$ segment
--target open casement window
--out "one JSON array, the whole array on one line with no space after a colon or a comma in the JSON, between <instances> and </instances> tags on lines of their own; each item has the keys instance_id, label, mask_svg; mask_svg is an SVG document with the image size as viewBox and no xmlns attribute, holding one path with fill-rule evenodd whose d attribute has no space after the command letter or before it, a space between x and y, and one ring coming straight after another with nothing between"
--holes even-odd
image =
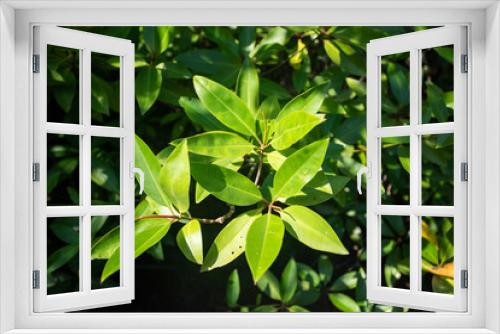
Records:
<instances>
[{"instance_id":1,"label":"open casement window","mask_svg":"<svg viewBox=\"0 0 500 334\"><path fill-rule=\"evenodd\" d=\"M35 27L33 60L34 90L34 266L33 276L34 312L79 310L131 302L134 297L134 53L134 46L131 41L56 27ZM105 233L114 233L119 241L114 249L107 247L108 254L93 254L92 248ZM103 85L93 73L104 68L110 81L108 85ZM62 186L60 168L71 175L70 186ZM104 272L114 273L106 280L95 274L102 271L104 265ZM58 271L65 276L65 283L58 282L53 276ZM103 163L103 154L115 161L113 165ZM106 86L109 91L102 95Z\"/></svg>"},{"instance_id":2,"label":"open casement window","mask_svg":"<svg viewBox=\"0 0 500 334\"><path fill-rule=\"evenodd\" d=\"M369 43L367 51L367 141L368 145L367 168L367 247L368 251L367 274L367 295L370 302L434 311L467 311L467 179L467 60L466 27L450 26L374 40ZM444 58L448 66L437 66L436 57Z\"/></svg>"}]
</instances>

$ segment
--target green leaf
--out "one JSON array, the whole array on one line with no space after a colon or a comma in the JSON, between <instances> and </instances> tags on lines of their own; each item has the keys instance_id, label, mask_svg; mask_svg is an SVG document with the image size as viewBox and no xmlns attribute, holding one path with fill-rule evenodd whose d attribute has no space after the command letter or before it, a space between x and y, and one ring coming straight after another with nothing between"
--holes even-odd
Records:
<instances>
[{"instance_id":1,"label":"green leaf","mask_svg":"<svg viewBox=\"0 0 500 334\"><path fill-rule=\"evenodd\" d=\"M240 67L239 59L233 56L230 56L220 51L211 49L191 49L191 50L180 54L176 57L177 61L183 65L191 69L194 73L198 73L202 75L207 75L227 86L231 86L235 83Z\"/></svg>"},{"instance_id":2,"label":"green leaf","mask_svg":"<svg viewBox=\"0 0 500 334\"><path fill-rule=\"evenodd\" d=\"M307 183L312 180L315 175L320 168L325 156L328 144L328 139L324 139L312 143L300 149L288 157L276 173L273 184L273 200L282 199L296 195L303 187Z\"/></svg>"},{"instance_id":3,"label":"green leaf","mask_svg":"<svg viewBox=\"0 0 500 334\"><path fill-rule=\"evenodd\" d=\"M257 112L257 116L259 120L271 120L275 118L278 114L280 110L280 105L278 99L274 96L270 96L263 101L259 108Z\"/></svg>"},{"instance_id":4,"label":"green leaf","mask_svg":"<svg viewBox=\"0 0 500 334\"><path fill-rule=\"evenodd\" d=\"M226 292L226 302L228 306L228 307L233 308L237 306L240 292L240 281L238 271L237 269L234 269L230 275L227 283Z\"/></svg>"},{"instance_id":5,"label":"green leaf","mask_svg":"<svg viewBox=\"0 0 500 334\"><path fill-rule=\"evenodd\" d=\"M310 131L324 120L316 116L303 111L297 111L279 119L279 120L274 127L274 135L271 144L274 149L279 150L283 150L290 147L309 133Z\"/></svg>"},{"instance_id":6,"label":"green leaf","mask_svg":"<svg viewBox=\"0 0 500 334\"><path fill-rule=\"evenodd\" d=\"M163 66L166 72L166 77L169 79L190 79L192 78L192 74L189 70L189 69L182 65L174 62L165 62L164 61Z\"/></svg>"},{"instance_id":7,"label":"green leaf","mask_svg":"<svg viewBox=\"0 0 500 334\"><path fill-rule=\"evenodd\" d=\"M318 266L320 279L323 283L324 284L328 283L331 279L333 275L333 266L329 258L325 255L321 255L318 260Z\"/></svg>"},{"instance_id":8,"label":"green leaf","mask_svg":"<svg viewBox=\"0 0 500 334\"><path fill-rule=\"evenodd\" d=\"M246 206L254 204L262 200L262 196L256 185L248 178L236 172L226 168L211 164L204 164L192 163L191 166L192 174L196 181L206 190L219 199L229 204L240 206Z\"/></svg>"},{"instance_id":9,"label":"green leaf","mask_svg":"<svg viewBox=\"0 0 500 334\"><path fill-rule=\"evenodd\" d=\"M288 207L281 212L281 217L285 222L287 230L292 236L304 244L313 249L343 255L349 254L347 250L344 246L331 226L319 215L317 213L306 207L293 205Z\"/></svg>"},{"instance_id":10,"label":"green leaf","mask_svg":"<svg viewBox=\"0 0 500 334\"><path fill-rule=\"evenodd\" d=\"M281 277L280 294L282 297L282 301L286 304L290 302L294 296L297 289L297 266L295 260L291 257L289 261L283 271Z\"/></svg>"},{"instance_id":11,"label":"green leaf","mask_svg":"<svg viewBox=\"0 0 500 334\"><path fill-rule=\"evenodd\" d=\"M267 160L267 163L269 163L273 169L277 171L285 161L288 158L278 151L271 151L273 152L269 152L266 156Z\"/></svg>"},{"instance_id":12,"label":"green leaf","mask_svg":"<svg viewBox=\"0 0 500 334\"><path fill-rule=\"evenodd\" d=\"M171 202L168 196L163 189L159 179L161 168L160 163L158 159L147 145L137 135L135 138L135 165L144 172L144 192L156 202L164 206L169 207L171 206Z\"/></svg>"},{"instance_id":13,"label":"green leaf","mask_svg":"<svg viewBox=\"0 0 500 334\"><path fill-rule=\"evenodd\" d=\"M199 76L194 76L193 81L196 92L202 103L208 111L214 115L220 122L232 129L244 135L252 136L257 138L255 130L255 120L254 116L243 101L234 93L225 87L207 78Z\"/></svg>"},{"instance_id":14,"label":"green leaf","mask_svg":"<svg viewBox=\"0 0 500 334\"><path fill-rule=\"evenodd\" d=\"M280 112L277 118L278 120L289 114L294 112L301 111L312 114L314 114L318 112L323 102L328 86L327 84L321 84L321 85L311 88L299 95L294 98L285 105Z\"/></svg>"},{"instance_id":15,"label":"green leaf","mask_svg":"<svg viewBox=\"0 0 500 334\"><path fill-rule=\"evenodd\" d=\"M392 93L400 105L407 105L409 102L409 84L408 69L400 65L393 63L389 63L387 66L387 74L391 90Z\"/></svg>"},{"instance_id":16,"label":"green leaf","mask_svg":"<svg viewBox=\"0 0 500 334\"><path fill-rule=\"evenodd\" d=\"M168 47L170 39L170 31L174 27L162 26L156 27L143 27L143 36L145 44L149 51L150 52L156 55L163 53Z\"/></svg>"},{"instance_id":17,"label":"green leaf","mask_svg":"<svg viewBox=\"0 0 500 334\"><path fill-rule=\"evenodd\" d=\"M259 290L270 298L277 301L281 301L280 287L280 283L274 274L270 271L266 271L257 282L257 286Z\"/></svg>"},{"instance_id":18,"label":"green leaf","mask_svg":"<svg viewBox=\"0 0 500 334\"><path fill-rule=\"evenodd\" d=\"M201 270L206 271L221 267L231 262L244 252L246 243L247 232L250 226L261 214L261 209L254 210L248 211L231 220L220 232L219 232L208 251L203 263Z\"/></svg>"},{"instance_id":19,"label":"green leaf","mask_svg":"<svg viewBox=\"0 0 500 334\"><path fill-rule=\"evenodd\" d=\"M249 228L247 235L245 252L247 261L251 270L254 283L258 281L269 268L278 256L283 241L284 233L284 225L281 219L277 216L270 214L266 214L256 219Z\"/></svg>"},{"instance_id":20,"label":"green leaf","mask_svg":"<svg viewBox=\"0 0 500 334\"><path fill-rule=\"evenodd\" d=\"M239 73L236 90L239 97L243 100L250 111L255 114L256 111L259 104L259 96L260 92L259 85L259 75L255 66L251 64L248 60L246 60Z\"/></svg>"},{"instance_id":21,"label":"green leaf","mask_svg":"<svg viewBox=\"0 0 500 334\"><path fill-rule=\"evenodd\" d=\"M331 173L326 173L322 171L319 171L312 180L308 182L298 194L292 197L286 199L286 203L307 206L313 206L324 202L332 198L336 194L344 188L346 184L350 181L349 177L335 175Z\"/></svg>"},{"instance_id":22,"label":"green leaf","mask_svg":"<svg viewBox=\"0 0 500 334\"><path fill-rule=\"evenodd\" d=\"M230 130L217 120L201 103L198 98L189 98L184 96L179 99L179 104L184 110L189 119L194 123L200 126L206 131L222 130L225 131Z\"/></svg>"},{"instance_id":23,"label":"green leaf","mask_svg":"<svg viewBox=\"0 0 500 334\"><path fill-rule=\"evenodd\" d=\"M135 83L136 98L140 109L141 114L144 115L153 105L156 101L160 93L162 82L162 78L161 71L153 67L148 66L148 67L141 68L137 71L137 75Z\"/></svg>"},{"instance_id":24,"label":"green leaf","mask_svg":"<svg viewBox=\"0 0 500 334\"><path fill-rule=\"evenodd\" d=\"M350 297L349 296L342 293L332 293L328 294L328 296L333 305L338 309L343 312L361 312L361 310L356 302Z\"/></svg>"},{"instance_id":25,"label":"green leaf","mask_svg":"<svg viewBox=\"0 0 500 334\"><path fill-rule=\"evenodd\" d=\"M326 40L323 40L323 44L326 54L335 65L339 66L341 62L341 58L340 51L333 43L328 40L324 39Z\"/></svg>"},{"instance_id":26,"label":"green leaf","mask_svg":"<svg viewBox=\"0 0 500 334\"><path fill-rule=\"evenodd\" d=\"M287 308L289 312L309 312L309 310L299 305L293 305Z\"/></svg>"},{"instance_id":27,"label":"green leaf","mask_svg":"<svg viewBox=\"0 0 500 334\"><path fill-rule=\"evenodd\" d=\"M183 226L177 235L176 240L179 248L186 258L190 261L201 265L203 262L203 242L202 237L201 226L199 220L193 219L188 223Z\"/></svg>"},{"instance_id":28,"label":"green leaf","mask_svg":"<svg viewBox=\"0 0 500 334\"><path fill-rule=\"evenodd\" d=\"M188 212L190 204L189 194L191 177L190 176L190 165L188 153L187 141L183 139L180 144L176 146L172 153L166 158L160 172L160 181L163 189L173 204L180 213Z\"/></svg>"},{"instance_id":29,"label":"green leaf","mask_svg":"<svg viewBox=\"0 0 500 334\"><path fill-rule=\"evenodd\" d=\"M358 273L354 271L352 271L343 274L335 280L330 289L335 292L339 292L349 290L356 288L358 281Z\"/></svg>"},{"instance_id":30,"label":"green leaf","mask_svg":"<svg viewBox=\"0 0 500 334\"><path fill-rule=\"evenodd\" d=\"M289 92L287 90L277 83L269 79L265 78L261 78L260 82L260 86L261 94L267 97L274 97L280 100L288 99L290 96Z\"/></svg>"},{"instance_id":31,"label":"green leaf","mask_svg":"<svg viewBox=\"0 0 500 334\"><path fill-rule=\"evenodd\" d=\"M70 261L73 257L77 255L79 248L78 243L73 245L68 245L64 246L53 253L48 257L47 262L47 273L49 274L55 271L63 266Z\"/></svg>"},{"instance_id":32,"label":"green leaf","mask_svg":"<svg viewBox=\"0 0 500 334\"><path fill-rule=\"evenodd\" d=\"M217 131L203 133L187 138L188 149L191 153L218 158L223 158L232 160L235 159L240 158L252 152L255 146L239 135L229 132Z\"/></svg>"},{"instance_id":33,"label":"green leaf","mask_svg":"<svg viewBox=\"0 0 500 334\"><path fill-rule=\"evenodd\" d=\"M135 223L135 256L136 258L159 242L167 233L172 223L172 220L166 219L161 219L151 218L149 219L143 219ZM101 282L105 281L107 278L120 269L120 250L118 247L106 263L101 276Z\"/></svg>"},{"instance_id":34,"label":"green leaf","mask_svg":"<svg viewBox=\"0 0 500 334\"><path fill-rule=\"evenodd\" d=\"M105 115L109 115L109 111L110 107L109 102L109 96L111 89L108 83L96 75L92 74L91 77L91 108L97 112Z\"/></svg>"},{"instance_id":35,"label":"green leaf","mask_svg":"<svg viewBox=\"0 0 500 334\"><path fill-rule=\"evenodd\" d=\"M256 34L256 27L247 26L245 26L237 28L239 29L239 44L240 52L241 52L243 56L248 56L253 50L255 46Z\"/></svg>"}]
</instances>

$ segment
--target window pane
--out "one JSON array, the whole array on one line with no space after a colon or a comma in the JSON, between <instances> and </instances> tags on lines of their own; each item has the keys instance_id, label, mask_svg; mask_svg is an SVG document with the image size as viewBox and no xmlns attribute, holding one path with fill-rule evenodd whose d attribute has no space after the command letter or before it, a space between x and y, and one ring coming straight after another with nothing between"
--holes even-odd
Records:
<instances>
[{"instance_id":1,"label":"window pane","mask_svg":"<svg viewBox=\"0 0 500 334\"><path fill-rule=\"evenodd\" d=\"M47 134L47 205L77 205L80 203L79 188L79 154L80 140L79 136L73 135Z\"/></svg>"},{"instance_id":2,"label":"window pane","mask_svg":"<svg viewBox=\"0 0 500 334\"><path fill-rule=\"evenodd\" d=\"M449 122L453 121L454 95L453 97L454 87L454 50L452 45L447 46L421 50L422 68L422 123L426 123Z\"/></svg>"},{"instance_id":3,"label":"window pane","mask_svg":"<svg viewBox=\"0 0 500 334\"><path fill-rule=\"evenodd\" d=\"M409 137L390 137L381 139L381 197L381 204L405 205L409 204L410 164L410 150Z\"/></svg>"},{"instance_id":4,"label":"window pane","mask_svg":"<svg viewBox=\"0 0 500 334\"><path fill-rule=\"evenodd\" d=\"M92 260L91 265L92 276L91 289L97 289L121 286L120 285L120 224L121 216L94 216L91 221L92 247L91 256Z\"/></svg>"},{"instance_id":5,"label":"window pane","mask_svg":"<svg viewBox=\"0 0 500 334\"><path fill-rule=\"evenodd\" d=\"M404 53L389 55L381 57L381 122L382 126L391 126L406 125L410 123L409 90L409 79L410 55L409 51Z\"/></svg>"},{"instance_id":6,"label":"window pane","mask_svg":"<svg viewBox=\"0 0 500 334\"><path fill-rule=\"evenodd\" d=\"M79 291L79 227L80 217L66 217L62 218L47 218L47 294L53 294L73 292Z\"/></svg>"},{"instance_id":7,"label":"window pane","mask_svg":"<svg viewBox=\"0 0 500 334\"><path fill-rule=\"evenodd\" d=\"M47 65L48 69L47 78L47 121L51 122L68 123L78 124L80 122L79 101L79 73L80 63L79 56L80 50L50 45L47 45Z\"/></svg>"},{"instance_id":8,"label":"window pane","mask_svg":"<svg viewBox=\"0 0 500 334\"><path fill-rule=\"evenodd\" d=\"M454 274L454 231L452 218L432 217L422 217L421 221L422 227L422 291L435 292L449 294L453 294Z\"/></svg>"},{"instance_id":9,"label":"window pane","mask_svg":"<svg viewBox=\"0 0 500 334\"><path fill-rule=\"evenodd\" d=\"M120 204L120 143L121 139L116 138L92 137L91 142L91 169L91 177L92 181L91 192L91 199L92 205L116 205Z\"/></svg>"},{"instance_id":10,"label":"window pane","mask_svg":"<svg viewBox=\"0 0 500 334\"><path fill-rule=\"evenodd\" d=\"M97 53L91 53L91 123L94 125L113 126L117 127L120 126L120 57L116 56Z\"/></svg>"},{"instance_id":11,"label":"window pane","mask_svg":"<svg viewBox=\"0 0 500 334\"><path fill-rule=\"evenodd\" d=\"M438 205L453 206L454 202L454 147L453 142L454 138L453 134L441 134L437 135L430 135L422 136L422 203L424 205Z\"/></svg>"},{"instance_id":12,"label":"window pane","mask_svg":"<svg viewBox=\"0 0 500 334\"><path fill-rule=\"evenodd\" d=\"M409 265L410 243L410 238L409 234L410 228L410 220L408 216L381 216L381 231L382 235L381 252L382 255L381 286L405 289L410 289L409 273L410 269Z\"/></svg>"}]
</instances>

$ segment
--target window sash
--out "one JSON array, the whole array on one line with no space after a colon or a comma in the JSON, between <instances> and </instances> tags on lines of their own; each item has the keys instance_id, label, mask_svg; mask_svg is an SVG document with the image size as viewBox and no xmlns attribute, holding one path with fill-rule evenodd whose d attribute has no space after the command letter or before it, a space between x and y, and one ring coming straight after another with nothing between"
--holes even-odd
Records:
<instances>
[{"instance_id":1,"label":"window sash","mask_svg":"<svg viewBox=\"0 0 500 334\"><path fill-rule=\"evenodd\" d=\"M80 310L130 302L134 297L134 176L128 169L133 168L134 154L134 46L130 41L57 27L41 26L34 29L34 54L40 55L40 73L33 73L34 91L34 161L40 164L40 181L34 183L34 255L34 270L39 270L39 289L33 290L35 312ZM79 245L80 267L79 271L80 291L76 292L47 295L47 221L48 217L79 217ZM52 45L79 50L80 55L79 78L79 124L71 124L47 122L47 45ZM79 183L80 204L76 206L47 206L47 134L79 135ZM91 217L99 215L106 216L120 215L120 287L91 290ZM91 124L91 88L90 84L91 70L91 52L117 56L121 58L120 75L120 127L96 126ZM91 140L94 136L120 139L120 205L91 205Z\"/></svg>"},{"instance_id":2,"label":"window sash","mask_svg":"<svg viewBox=\"0 0 500 334\"><path fill-rule=\"evenodd\" d=\"M461 271L467 269L467 183L460 180L460 164L467 161L467 73L461 73L461 55L467 54L466 27L450 26L374 40L367 45L367 162L371 168L367 182L367 297L372 302L432 311L467 311L467 290L460 287ZM420 220L421 216L454 217L454 294L450 295L421 291L421 227ZM420 50L453 44L454 50L454 121L444 123L420 124L421 106L421 67ZM421 176L421 135L454 133L454 206L420 206ZM381 56L410 52L410 124L402 126L381 127ZM398 215L410 217L410 289L406 290L381 286L382 269L381 232L381 215ZM381 137L410 136L410 205L384 205L380 204L381 182Z\"/></svg>"}]
</instances>

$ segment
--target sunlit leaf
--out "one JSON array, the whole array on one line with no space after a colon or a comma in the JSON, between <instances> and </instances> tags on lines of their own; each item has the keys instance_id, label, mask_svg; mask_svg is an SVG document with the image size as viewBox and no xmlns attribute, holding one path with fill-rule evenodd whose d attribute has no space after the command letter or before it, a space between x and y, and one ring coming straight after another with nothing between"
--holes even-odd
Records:
<instances>
[{"instance_id":1,"label":"sunlit leaf","mask_svg":"<svg viewBox=\"0 0 500 334\"><path fill-rule=\"evenodd\" d=\"M361 312L361 310L355 300L354 300L349 296L345 294L341 293L331 293L327 295L334 306L338 309L343 312Z\"/></svg>"},{"instance_id":2,"label":"sunlit leaf","mask_svg":"<svg viewBox=\"0 0 500 334\"><path fill-rule=\"evenodd\" d=\"M277 150L283 150L294 144L305 136L315 127L323 121L323 119L317 116L301 111L297 111L279 119L279 120L274 127L274 135L270 145Z\"/></svg>"},{"instance_id":3,"label":"sunlit leaf","mask_svg":"<svg viewBox=\"0 0 500 334\"><path fill-rule=\"evenodd\" d=\"M206 190L217 198L230 204L241 206L246 206L254 204L262 200L262 196L259 190L252 181L243 175L229 169L212 164L201 164L193 163L191 166L192 174L196 181Z\"/></svg>"},{"instance_id":4,"label":"sunlit leaf","mask_svg":"<svg viewBox=\"0 0 500 334\"><path fill-rule=\"evenodd\" d=\"M240 158L252 152L255 146L240 136L231 132L217 131L203 133L187 138L187 143L189 152L201 155L213 157L217 158L234 159Z\"/></svg>"},{"instance_id":5,"label":"sunlit leaf","mask_svg":"<svg viewBox=\"0 0 500 334\"><path fill-rule=\"evenodd\" d=\"M161 168L160 163L158 159L144 141L136 135L135 140L135 165L144 172L144 192L155 201L164 206L169 207L172 203L164 190L159 180Z\"/></svg>"},{"instance_id":6,"label":"sunlit leaf","mask_svg":"<svg viewBox=\"0 0 500 334\"><path fill-rule=\"evenodd\" d=\"M255 119L252 113L241 99L233 92L221 85L207 78L199 76L195 76L193 81L195 89L202 103L208 111L212 113L220 122L232 129L242 134L256 137L255 126Z\"/></svg>"},{"instance_id":7,"label":"sunlit leaf","mask_svg":"<svg viewBox=\"0 0 500 334\"><path fill-rule=\"evenodd\" d=\"M294 205L288 207L281 212L281 216L285 223L287 231L295 238L309 247L316 250L328 252L336 254L345 255L349 253L344 246L331 226L318 214L307 207Z\"/></svg>"},{"instance_id":8,"label":"sunlit leaf","mask_svg":"<svg viewBox=\"0 0 500 334\"><path fill-rule=\"evenodd\" d=\"M270 214L266 214L256 219L249 228L247 235L245 253L248 264L251 270L254 283L258 281L269 268L278 256L283 241L284 233L284 225L281 219L277 216Z\"/></svg>"},{"instance_id":9,"label":"sunlit leaf","mask_svg":"<svg viewBox=\"0 0 500 334\"><path fill-rule=\"evenodd\" d=\"M326 139L317 141L302 148L288 157L276 173L273 184L273 200L290 197L296 195L314 176L321 166L322 163L325 156L328 143L328 139Z\"/></svg>"},{"instance_id":10,"label":"sunlit leaf","mask_svg":"<svg viewBox=\"0 0 500 334\"><path fill-rule=\"evenodd\" d=\"M318 86L311 88L289 101L282 109L279 114L277 118L278 120L291 113L299 111L308 112L306 113L314 114L318 112L325 97L326 91L328 86L327 84L323 84Z\"/></svg>"},{"instance_id":11,"label":"sunlit leaf","mask_svg":"<svg viewBox=\"0 0 500 334\"><path fill-rule=\"evenodd\" d=\"M221 267L231 262L244 252L246 243L246 237L248 229L254 220L258 218L261 214L261 209L255 209L257 210L248 211L231 220L219 233L210 247L204 260L201 271L206 271Z\"/></svg>"},{"instance_id":12,"label":"sunlit leaf","mask_svg":"<svg viewBox=\"0 0 500 334\"><path fill-rule=\"evenodd\" d=\"M199 220L193 219L182 227L177 235L176 239L178 247L187 259L192 262L199 264L203 264L203 244L201 226Z\"/></svg>"},{"instance_id":13,"label":"sunlit leaf","mask_svg":"<svg viewBox=\"0 0 500 334\"><path fill-rule=\"evenodd\" d=\"M169 198L171 202L177 209L181 213L188 211L190 204L189 194L191 177L190 174L190 165L188 153L187 141L184 139L177 145L173 151L163 163L160 173L160 181L162 188Z\"/></svg>"},{"instance_id":14,"label":"sunlit leaf","mask_svg":"<svg viewBox=\"0 0 500 334\"><path fill-rule=\"evenodd\" d=\"M236 91L239 97L243 100L250 111L255 114L257 109L259 105L259 96L260 92L259 83L259 75L255 66L251 64L249 60L246 60L241 69L237 80L237 84Z\"/></svg>"}]
</instances>

